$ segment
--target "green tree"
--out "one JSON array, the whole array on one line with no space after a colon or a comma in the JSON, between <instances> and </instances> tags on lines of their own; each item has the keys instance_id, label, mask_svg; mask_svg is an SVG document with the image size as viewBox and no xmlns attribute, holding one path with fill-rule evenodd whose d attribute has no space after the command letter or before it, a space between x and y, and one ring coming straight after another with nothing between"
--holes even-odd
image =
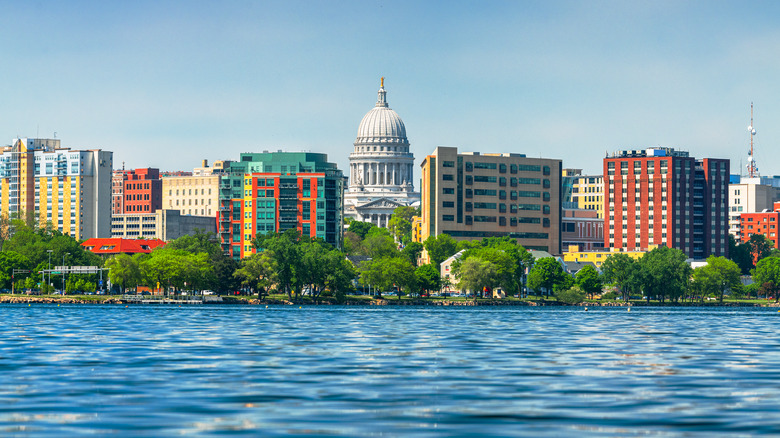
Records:
<instances>
[{"instance_id":1,"label":"green tree","mask_svg":"<svg viewBox=\"0 0 780 438\"><path fill-rule=\"evenodd\" d=\"M367 222L353 221L349 223L348 231L358 236L361 240L365 238L369 231L374 228L378 228L373 223Z\"/></svg>"},{"instance_id":2,"label":"green tree","mask_svg":"<svg viewBox=\"0 0 780 438\"><path fill-rule=\"evenodd\" d=\"M404 244L411 242L412 234L412 218L420 214L419 208L406 206L402 206L395 209L388 223L388 227L395 240Z\"/></svg>"},{"instance_id":3,"label":"green tree","mask_svg":"<svg viewBox=\"0 0 780 438\"><path fill-rule=\"evenodd\" d=\"M26 257L14 251L7 250L0 252L0 288L7 289L11 289L11 282L13 278L13 269L29 270L31 266L30 260Z\"/></svg>"},{"instance_id":4,"label":"green tree","mask_svg":"<svg viewBox=\"0 0 780 438\"><path fill-rule=\"evenodd\" d=\"M439 270L433 264L426 264L416 268L415 275L417 278L417 283L420 288L428 293L440 290L441 286L441 278Z\"/></svg>"},{"instance_id":5,"label":"green tree","mask_svg":"<svg viewBox=\"0 0 780 438\"><path fill-rule=\"evenodd\" d=\"M450 236L446 234L441 234L437 236L430 236L422 243L427 252L431 262L438 267L442 262L453 255L457 252L457 242Z\"/></svg>"},{"instance_id":6,"label":"green tree","mask_svg":"<svg viewBox=\"0 0 780 438\"><path fill-rule=\"evenodd\" d=\"M287 295L291 300L293 292L300 293L303 282L302 270L303 270L300 244L301 238L299 232L295 229L291 229L281 233L269 235L256 238L254 245L259 249L269 252L269 256L276 267L276 283L279 290Z\"/></svg>"},{"instance_id":7,"label":"green tree","mask_svg":"<svg viewBox=\"0 0 780 438\"><path fill-rule=\"evenodd\" d=\"M671 300L678 301L688 289L691 269L686 261L687 257L682 251L663 246L654 249L645 254L639 261L638 273L641 279L642 289L649 300L654 297L664 303L667 296Z\"/></svg>"},{"instance_id":8,"label":"green tree","mask_svg":"<svg viewBox=\"0 0 780 438\"><path fill-rule=\"evenodd\" d=\"M458 280L458 288L462 290L468 290L473 292L476 300L476 296L484 296L484 292L487 288L491 290L499 284L500 278L495 265L492 262L475 257L471 257L461 262L457 270L453 273Z\"/></svg>"},{"instance_id":9,"label":"green tree","mask_svg":"<svg viewBox=\"0 0 780 438\"><path fill-rule=\"evenodd\" d=\"M586 265L576 273L576 283L583 292L590 295L590 298L593 299L594 294L602 292L602 279L595 267L591 265Z\"/></svg>"},{"instance_id":10,"label":"green tree","mask_svg":"<svg viewBox=\"0 0 780 438\"><path fill-rule=\"evenodd\" d=\"M763 292L767 294L767 298L771 294L775 296L776 301L780 300L780 294L777 293L780 288L780 257L767 257L762 259L757 263L756 268L752 271L753 281L759 285Z\"/></svg>"},{"instance_id":11,"label":"green tree","mask_svg":"<svg viewBox=\"0 0 780 438\"><path fill-rule=\"evenodd\" d=\"M384 228L374 227L366 236L362 243L365 250L365 255L372 258L376 258L395 257L399 255L399 251L395 242L387 229Z\"/></svg>"},{"instance_id":12,"label":"green tree","mask_svg":"<svg viewBox=\"0 0 780 438\"><path fill-rule=\"evenodd\" d=\"M401 251L402 254L407 257L414 266L417 266L419 256L423 249L423 245L418 242L409 242Z\"/></svg>"},{"instance_id":13,"label":"green tree","mask_svg":"<svg viewBox=\"0 0 780 438\"><path fill-rule=\"evenodd\" d=\"M559 261L552 257L546 257L536 260L528 275L528 287L537 292L544 290L549 298L552 292L557 289L564 289L570 287L572 280L571 276L564 271Z\"/></svg>"},{"instance_id":14,"label":"green tree","mask_svg":"<svg viewBox=\"0 0 780 438\"><path fill-rule=\"evenodd\" d=\"M732 234L728 234L728 250L729 258L739 266L743 275L748 275L754 266L752 255L750 253L750 244L738 244Z\"/></svg>"},{"instance_id":15,"label":"green tree","mask_svg":"<svg viewBox=\"0 0 780 438\"><path fill-rule=\"evenodd\" d=\"M601 269L604 282L612 284L616 286L622 295L624 300L629 300L629 287L634 279L635 275L636 261L632 258L625 254L619 253L615 253L608 256L602 264Z\"/></svg>"},{"instance_id":16,"label":"green tree","mask_svg":"<svg viewBox=\"0 0 780 438\"><path fill-rule=\"evenodd\" d=\"M119 285L123 294L128 286L136 286L141 282L142 276L140 266L140 261L144 255L131 256L127 254L118 254L106 260L105 266L108 270L108 277L112 284Z\"/></svg>"},{"instance_id":17,"label":"green tree","mask_svg":"<svg viewBox=\"0 0 780 438\"><path fill-rule=\"evenodd\" d=\"M730 260L724 257L717 257L712 255L707 258L707 265L696 270L712 271L713 277L717 280L715 293L722 305L723 297L726 290L734 291L738 293L742 290L742 284L740 280L740 270L737 264Z\"/></svg>"},{"instance_id":18,"label":"green tree","mask_svg":"<svg viewBox=\"0 0 780 438\"><path fill-rule=\"evenodd\" d=\"M459 264L471 257L477 257L493 263L499 276L499 285L506 293L511 294L519 293L522 287L526 268L533 264L533 256L514 239L508 238L486 238L480 241L475 241L465 247L462 256L453 265L453 270L457 271Z\"/></svg>"},{"instance_id":19,"label":"green tree","mask_svg":"<svg viewBox=\"0 0 780 438\"><path fill-rule=\"evenodd\" d=\"M397 287L399 291L398 296L400 300L401 290L409 292L413 290L416 282L415 271L413 266L406 257L400 256L394 257L385 257L377 259L373 259L363 263L360 269L360 275L361 283L371 285L381 291L388 291Z\"/></svg>"},{"instance_id":20,"label":"green tree","mask_svg":"<svg viewBox=\"0 0 780 438\"><path fill-rule=\"evenodd\" d=\"M769 256L774 248L773 243L766 238L763 234L753 234L746 243L754 265L764 258Z\"/></svg>"},{"instance_id":21,"label":"green tree","mask_svg":"<svg viewBox=\"0 0 780 438\"><path fill-rule=\"evenodd\" d=\"M573 305L578 304L584 301L585 297L585 292L581 290L578 286L574 286L569 288L555 291L554 295L556 300L564 303Z\"/></svg>"},{"instance_id":22,"label":"green tree","mask_svg":"<svg viewBox=\"0 0 780 438\"><path fill-rule=\"evenodd\" d=\"M263 295L276 283L276 268L274 261L271 257L269 252L254 253L239 262L239 268L234 272L233 276L240 281L241 286L247 287L254 291L258 294L258 298L262 299Z\"/></svg>"}]
</instances>

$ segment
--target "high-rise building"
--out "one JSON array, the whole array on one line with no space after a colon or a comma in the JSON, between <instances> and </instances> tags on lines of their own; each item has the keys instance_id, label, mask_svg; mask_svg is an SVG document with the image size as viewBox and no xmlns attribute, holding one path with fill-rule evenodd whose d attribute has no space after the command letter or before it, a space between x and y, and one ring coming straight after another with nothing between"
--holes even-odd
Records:
<instances>
[{"instance_id":1,"label":"high-rise building","mask_svg":"<svg viewBox=\"0 0 780 438\"><path fill-rule=\"evenodd\" d=\"M123 189L123 209L122 214L153 213L158 209L162 208L162 182L159 176L159 169L151 168L143 168L124 172Z\"/></svg>"},{"instance_id":2,"label":"high-rise building","mask_svg":"<svg viewBox=\"0 0 780 438\"><path fill-rule=\"evenodd\" d=\"M629 150L617 152L605 158L603 162L605 179L605 247L626 251L642 251L654 244L680 249L688 256L697 259L703 259L710 255L727 256L728 252L727 236L729 160L707 158L698 160L683 151L676 151L671 148L651 148L644 150Z\"/></svg>"},{"instance_id":3,"label":"high-rise building","mask_svg":"<svg viewBox=\"0 0 780 438\"><path fill-rule=\"evenodd\" d=\"M394 209L400 206L418 206L420 201L420 193L414 191L413 182L414 156L410 151L404 123L395 111L389 108L382 79L376 104L361 120L353 151L349 157L350 163L349 186L344 196L345 215L359 221L371 222L381 227L386 227Z\"/></svg>"},{"instance_id":4,"label":"high-rise building","mask_svg":"<svg viewBox=\"0 0 780 438\"><path fill-rule=\"evenodd\" d=\"M224 252L236 258L242 258L255 252L252 241L258 235L295 229L307 236L320 238L337 247L341 247L343 224L344 175L334 163L327 162L327 154L299 152L242 153L239 161L230 165L230 172L220 176L219 195L218 231Z\"/></svg>"},{"instance_id":5,"label":"high-rise building","mask_svg":"<svg viewBox=\"0 0 780 438\"><path fill-rule=\"evenodd\" d=\"M60 147L60 139L37 139L21 138L14 139L12 145L4 147L0 153L0 212L13 217L33 213L41 225L51 223L54 228L77 239L110 236L111 206L112 152L100 150L75 150Z\"/></svg>"},{"instance_id":6,"label":"high-rise building","mask_svg":"<svg viewBox=\"0 0 780 438\"><path fill-rule=\"evenodd\" d=\"M482 154L477 152L461 153L455 147L439 147L422 161L422 221L421 240L441 234L447 234L458 240L470 240L492 237L508 236L514 238L527 249L541 250L556 254L561 253L561 160L526 157L522 154Z\"/></svg>"}]
</instances>

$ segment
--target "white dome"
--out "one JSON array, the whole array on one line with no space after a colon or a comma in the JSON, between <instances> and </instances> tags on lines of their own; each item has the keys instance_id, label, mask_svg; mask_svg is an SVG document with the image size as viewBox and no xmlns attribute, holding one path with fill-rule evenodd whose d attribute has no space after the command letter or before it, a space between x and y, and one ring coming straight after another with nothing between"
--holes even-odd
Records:
<instances>
[{"instance_id":1,"label":"white dome","mask_svg":"<svg viewBox=\"0 0 780 438\"><path fill-rule=\"evenodd\" d=\"M368 112L363 118L359 126L357 135L356 144L385 144L408 145L408 140L406 134L405 126L403 122L396 112L389 108L386 99L386 92L383 86L378 91L378 100L375 107Z\"/></svg>"}]
</instances>

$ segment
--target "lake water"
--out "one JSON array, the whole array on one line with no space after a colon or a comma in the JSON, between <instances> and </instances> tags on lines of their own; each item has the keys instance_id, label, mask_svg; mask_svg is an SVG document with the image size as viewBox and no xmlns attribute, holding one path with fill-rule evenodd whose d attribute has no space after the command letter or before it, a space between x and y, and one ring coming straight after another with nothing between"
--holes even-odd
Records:
<instances>
[{"instance_id":1,"label":"lake water","mask_svg":"<svg viewBox=\"0 0 780 438\"><path fill-rule=\"evenodd\" d=\"M634 308L630 313L624 308L591 309L574 308L480 307L475 308L290 306L153 306L31 305L1 305L2 335L0 342L0 436L142 435L147 436L304 436L308 435L385 436L747 436L780 434L780 315L775 309Z\"/></svg>"}]
</instances>

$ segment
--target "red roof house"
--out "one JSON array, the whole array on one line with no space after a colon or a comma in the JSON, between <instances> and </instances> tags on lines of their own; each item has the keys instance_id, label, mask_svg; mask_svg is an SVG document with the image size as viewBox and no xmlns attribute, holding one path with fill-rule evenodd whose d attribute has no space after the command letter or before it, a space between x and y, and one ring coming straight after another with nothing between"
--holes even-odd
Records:
<instances>
[{"instance_id":1,"label":"red roof house","mask_svg":"<svg viewBox=\"0 0 780 438\"><path fill-rule=\"evenodd\" d=\"M159 239L135 239L113 238L91 238L81 244L85 249L99 255L110 255L122 253L128 254L145 253L149 253L157 247L163 246L167 243Z\"/></svg>"}]
</instances>

